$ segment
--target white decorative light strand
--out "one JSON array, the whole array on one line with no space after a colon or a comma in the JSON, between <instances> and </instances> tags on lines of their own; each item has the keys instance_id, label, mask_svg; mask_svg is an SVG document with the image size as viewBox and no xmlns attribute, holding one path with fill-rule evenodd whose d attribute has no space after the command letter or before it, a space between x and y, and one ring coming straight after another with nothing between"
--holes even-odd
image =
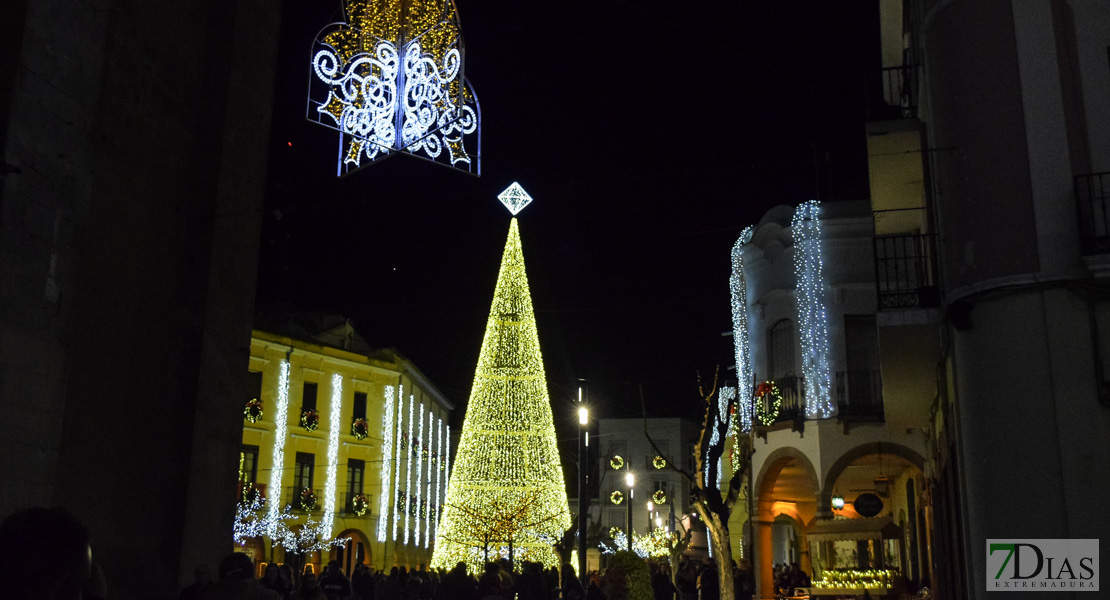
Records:
<instances>
[{"instance_id":1,"label":"white decorative light strand","mask_svg":"<svg viewBox=\"0 0 1110 600\"><path fill-rule=\"evenodd\" d=\"M425 532L424 547L428 548L430 543L431 525L431 513L433 509L432 494L432 464L434 421L434 417L433 413L429 408L428 415L428 438L422 454L422 458L426 469L426 488L425 501L427 505L424 516L424 528Z\"/></svg>"},{"instance_id":2,"label":"white decorative light strand","mask_svg":"<svg viewBox=\"0 0 1110 600\"><path fill-rule=\"evenodd\" d=\"M282 477L284 470L284 448L287 435L287 428L290 376L290 364L287 358L280 362L275 419L274 442L272 453L272 467L270 476L269 491L268 524L267 531L271 538L276 530L274 523L278 520Z\"/></svg>"},{"instance_id":3,"label":"white decorative light strand","mask_svg":"<svg viewBox=\"0 0 1110 600\"><path fill-rule=\"evenodd\" d=\"M409 512L410 500L412 496L412 463L411 450L413 443L413 426L415 402L414 395L410 395L409 401L408 430L408 443L409 449L406 453L405 505L403 506L404 530L404 545L409 543L412 520L409 516Z\"/></svg>"},{"instance_id":4,"label":"white decorative light strand","mask_svg":"<svg viewBox=\"0 0 1110 600\"><path fill-rule=\"evenodd\" d=\"M797 283L797 307L801 333L802 359L802 369L805 379L807 417L817 419L830 417L833 413L830 390L830 371L828 361L827 313L824 300L825 288L818 201L810 200L796 208L791 227L794 240L794 258Z\"/></svg>"},{"instance_id":5,"label":"white decorative light strand","mask_svg":"<svg viewBox=\"0 0 1110 600\"><path fill-rule=\"evenodd\" d=\"M414 545L420 546L421 528L420 510L422 502L422 483L423 467L422 469L424 434L424 421L425 407L422 402L420 405L418 421L418 436L415 444L410 447L410 460L411 462L415 454L416 461L415 488L415 514L413 519L414 523Z\"/></svg>"},{"instance_id":6,"label":"white decorative light strand","mask_svg":"<svg viewBox=\"0 0 1110 600\"><path fill-rule=\"evenodd\" d=\"M433 521L435 528L436 535L438 535L439 513L440 502L445 480L442 464L444 454L443 445L443 429L444 423L442 419L437 419L437 437L435 469L436 477L435 491L436 495L435 509L435 513Z\"/></svg>"},{"instance_id":7,"label":"white decorative light strand","mask_svg":"<svg viewBox=\"0 0 1110 600\"><path fill-rule=\"evenodd\" d=\"M446 491L450 481L450 463L449 459L450 447L450 424L445 424L445 438L446 442L443 454L444 465L443 472L444 490L444 499L446 502L447 498ZM441 514L437 511L437 533L438 535L439 521Z\"/></svg>"},{"instance_id":8,"label":"white decorative light strand","mask_svg":"<svg viewBox=\"0 0 1110 600\"><path fill-rule=\"evenodd\" d=\"M743 230L732 250L732 273L730 279L731 302L734 331L733 337L737 379L737 414L739 418L734 421L732 427L744 433L750 432L752 427L752 397L754 378L751 366L749 338L748 304L746 284L742 254L743 246L749 242L754 229L750 226Z\"/></svg>"},{"instance_id":9,"label":"white decorative light strand","mask_svg":"<svg viewBox=\"0 0 1110 600\"><path fill-rule=\"evenodd\" d=\"M404 404L403 385L400 385L398 394L397 425L395 444L396 459L395 466L394 491L392 499L394 507L393 514L393 525L392 538L395 542L398 538L398 525L402 511L401 500L400 476L401 470L401 448L403 440L402 436L403 410Z\"/></svg>"},{"instance_id":10,"label":"white decorative light strand","mask_svg":"<svg viewBox=\"0 0 1110 600\"><path fill-rule=\"evenodd\" d=\"M387 541L388 527L389 503L393 496L390 486L392 466L392 456L394 452L393 425L394 401L394 386L385 386L385 402L382 429L383 441L382 445L383 453L380 476L381 484L377 537L378 541L383 543Z\"/></svg>"},{"instance_id":11,"label":"white decorative light strand","mask_svg":"<svg viewBox=\"0 0 1110 600\"><path fill-rule=\"evenodd\" d=\"M735 400L737 395L737 388L728 386L722 387L718 395L718 417L725 424L727 432L733 427L729 407L731 401ZM717 488L721 487L725 463L724 453L718 458L717 482ZM712 436L719 442L726 445L728 436L723 440L719 439L718 429L715 427Z\"/></svg>"},{"instance_id":12,"label":"white decorative light strand","mask_svg":"<svg viewBox=\"0 0 1110 600\"><path fill-rule=\"evenodd\" d=\"M325 538L330 538L335 514L335 505L336 485L338 466L338 458L340 419L342 396L342 375L333 372L331 379L332 391L330 406L330 424L327 454L328 463L327 464L324 505L324 513L320 525L320 535Z\"/></svg>"}]
</instances>

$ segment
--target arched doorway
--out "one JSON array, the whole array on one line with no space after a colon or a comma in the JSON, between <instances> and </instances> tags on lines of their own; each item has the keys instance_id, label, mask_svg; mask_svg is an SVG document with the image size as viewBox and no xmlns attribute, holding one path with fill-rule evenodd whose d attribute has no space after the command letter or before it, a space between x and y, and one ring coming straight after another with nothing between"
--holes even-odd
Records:
<instances>
[{"instance_id":1,"label":"arched doorway","mask_svg":"<svg viewBox=\"0 0 1110 600\"><path fill-rule=\"evenodd\" d=\"M824 493L843 503L833 502L834 522L823 521L813 528L810 536L815 580L824 579L828 573L835 573L837 579L843 579L844 573L854 571L884 571L886 577L904 576L914 588L928 578L929 537L922 526L928 501L923 491L923 458L913 450L897 444L875 442L855 447L841 455L831 466L824 483ZM868 586L862 581L859 592Z\"/></svg>"},{"instance_id":2,"label":"arched doorway","mask_svg":"<svg viewBox=\"0 0 1110 600\"><path fill-rule=\"evenodd\" d=\"M337 561L345 574L349 577L353 574L356 566L360 564L370 565L372 558L371 546L366 535L358 529L348 529L339 534L336 538L346 538L346 544L335 548L332 552L332 559Z\"/></svg>"},{"instance_id":3,"label":"arched doorway","mask_svg":"<svg viewBox=\"0 0 1110 600\"><path fill-rule=\"evenodd\" d=\"M808 573L811 569L806 528L814 520L817 508L818 478L812 463L801 451L789 446L773 451L765 461L756 480L755 535L755 567L757 575L757 591L764 597L771 597L774 592L774 565L795 562Z\"/></svg>"}]
</instances>

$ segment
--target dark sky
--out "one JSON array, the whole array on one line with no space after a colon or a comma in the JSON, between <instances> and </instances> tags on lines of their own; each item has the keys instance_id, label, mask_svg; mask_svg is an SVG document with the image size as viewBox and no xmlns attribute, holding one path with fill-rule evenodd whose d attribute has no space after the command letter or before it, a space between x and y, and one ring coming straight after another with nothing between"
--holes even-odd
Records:
<instances>
[{"instance_id":1,"label":"dark sky","mask_svg":"<svg viewBox=\"0 0 1110 600\"><path fill-rule=\"evenodd\" d=\"M731 364L729 295L729 251L741 231L775 204L867 198L864 76L879 66L877 2L684 2L648 0L570 0L555 3L459 0L457 4L466 46L465 69L480 101L482 114L482 176L478 178L407 156L396 156L342 179L335 179L336 132L305 120L309 51L317 30L341 17L339 0L288 0L286 5L277 77L258 297L260 311L282 306L348 316L373 347L395 347L414 362L462 409L469 393L510 217L495 196L516 180L536 199L520 216L525 256L554 409L568 414L581 378L601 416L638 416L641 386L651 416L695 416L698 405L696 373Z\"/></svg>"}]
</instances>

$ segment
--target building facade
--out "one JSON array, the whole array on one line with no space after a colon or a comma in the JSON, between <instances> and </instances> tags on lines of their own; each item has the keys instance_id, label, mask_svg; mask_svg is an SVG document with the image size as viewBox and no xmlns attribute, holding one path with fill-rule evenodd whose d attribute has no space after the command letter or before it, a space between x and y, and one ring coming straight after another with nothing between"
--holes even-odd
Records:
<instances>
[{"instance_id":1,"label":"building facade","mask_svg":"<svg viewBox=\"0 0 1110 600\"><path fill-rule=\"evenodd\" d=\"M307 340L258 330L253 331L249 366L254 390L245 407L240 460L240 494L258 492L266 499L264 510L292 509L294 529L311 519L325 537L346 538L345 544L308 555L305 566L316 571L330 560L338 560L348 575L359 562L381 570L400 565L413 569L429 564L451 459L450 415L454 406L412 363L392 350L371 351L347 322L324 330ZM283 551L264 537L246 540L238 549L251 555L259 563L284 561Z\"/></svg>"},{"instance_id":2,"label":"building facade","mask_svg":"<svg viewBox=\"0 0 1110 600\"><path fill-rule=\"evenodd\" d=\"M906 342L902 331L889 332L879 317L871 206L865 201L775 207L744 235L734 252L734 298L737 352L738 393L734 435L748 437L754 448L749 506L732 514L730 531L748 531L748 540L734 540L733 556L754 558L759 592L766 597L773 593L773 565L796 563L813 578L815 586L885 593L887 583L902 574L914 585L930 579L929 503L928 496L930 406L937 394L937 381L914 378L919 372L931 373L941 356L939 340ZM874 578L851 575L863 571L874 572Z\"/></svg>"},{"instance_id":3,"label":"building facade","mask_svg":"<svg viewBox=\"0 0 1110 600\"><path fill-rule=\"evenodd\" d=\"M659 527L681 530L683 518L691 512L689 482L671 466L672 461L680 461L678 467L691 473L696 470L692 464L699 428L692 422L677 418L648 418L646 426L654 447L645 434L645 419L602 419L597 420L597 442L600 446L598 470L598 500L599 512L594 520L607 532L614 526L626 532L628 511L631 511L633 532L641 535ZM704 527L695 545L704 545ZM631 491L626 478L630 473L633 479Z\"/></svg>"}]
</instances>

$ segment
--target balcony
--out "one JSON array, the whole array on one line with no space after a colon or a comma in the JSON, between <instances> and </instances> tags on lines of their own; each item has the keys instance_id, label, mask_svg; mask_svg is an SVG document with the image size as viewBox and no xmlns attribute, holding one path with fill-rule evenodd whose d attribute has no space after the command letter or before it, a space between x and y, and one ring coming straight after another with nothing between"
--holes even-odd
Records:
<instances>
[{"instance_id":1,"label":"balcony","mask_svg":"<svg viewBox=\"0 0 1110 600\"><path fill-rule=\"evenodd\" d=\"M286 488L285 498L286 502L290 507L293 513L317 513L323 510L324 499L320 489L315 489L303 488L299 486L292 486ZM314 504L308 504L302 501L302 496L306 491L311 492L315 499Z\"/></svg>"},{"instance_id":2,"label":"balcony","mask_svg":"<svg viewBox=\"0 0 1110 600\"><path fill-rule=\"evenodd\" d=\"M352 491L345 492L343 508L341 512L343 516L355 518L370 518L371 514L371 509L370 496L362 492ZM361 495L365 501L365 505L363 514L359 515L355 506L355 498Z\"/></svg>"},{"instance_id":3,"label":"balcony","mask_svg":"<svg viewBox=\"0 0 1110 600\"><path fill-rule=\"evenodd\" d=\"M867 77L868 121L874 121L916 118L920 94L919 85L919 65L904 65L902 66L885 68Z\"/></svg>"},{"instance_id":4,"label":"balcony","mask_svg":"<svg viewBox=\"0 0 1110 600\"><path fill-rule=\"evenodd\" d=\"M884 411L882 395L882 380L880 371L838 371L836 375L836 389L839 419L868 420L875 420L882 421L884 417Z\"/></svg>"},{"instance_id":5,"label":"balcony","mask_svg":"<svg viewBox=\"0 0 1110 600\"><path fill-rule=\"evenodd\" d=\"M803 377L792 375L787 375L774 380L782 396L782 405L776 422L795 421L804 420L806 416L805 403L805 386Z\"/></svg>"},{"instance_id":6,"label":"balcony","mask_svg":"<svg viewBox=\"0 0 1110 600\"><path fill-rule=\"evenodd\" d=\"M242 503L244 502L249 503L258 498L265 502L266 498L266 484L243 482L239 482L238 502Z\"/></svg>"},{"instance_id":7,"label":"balcony","mask_svg":"<svg viewBox=\"0 0 1110 600\"><path fill-rule=\"evenodd\" d=\"M938 307L940 300L936 262L936 236L931 234L880 235L873 239L879 311L913 308Z\"/></svg>"},{"instance_id":8,"label":"balcony","mask_svg":"<svg viewBox=\"0 0 1110 600\"><path fill-rule=\"evenodd\" d=\"M1075 194L1078 211L1082 254L1087 255L1110 253L1110 172L1085 174L1074 178Z\"/></svg>"}]
</instances>

